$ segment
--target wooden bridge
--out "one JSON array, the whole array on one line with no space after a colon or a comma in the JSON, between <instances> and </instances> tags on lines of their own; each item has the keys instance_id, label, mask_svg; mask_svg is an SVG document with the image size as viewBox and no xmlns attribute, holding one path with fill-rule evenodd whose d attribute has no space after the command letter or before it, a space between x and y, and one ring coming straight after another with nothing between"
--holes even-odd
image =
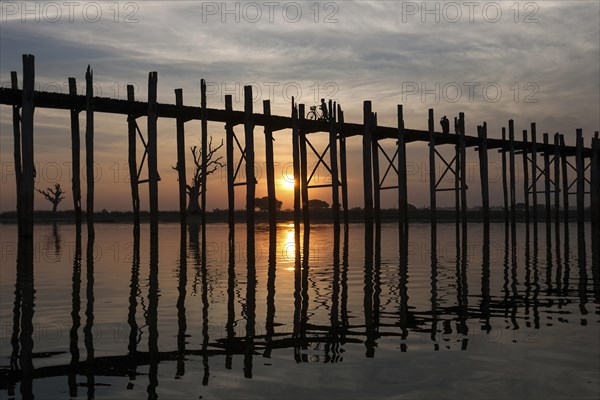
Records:
<instances>
[{"instance_id":1,"label":"wooden bridge","mask_svg":"<svg viewBox=\"0 0 600 400\"><path fill-rule=\"evenodd\" d=\"M158 212L157 118L176 118L177 167L179 182L179 204L182 227L186 222L186 183L184 123L193 120L201 120L203 189L206 185L208 121L225 123L229 224L234 224L234 186L246 186L247 228L253 233L255 204L254 143L254 127L264 126L270 224L276 222L276 203L272 135L275 130L292 129L295 224L309 224L309 188L331 187L334 223L339 225L341 208L344 222L348 223L348 188L346 150L346 137L362 135L364 184L364 214L366 223L380 222L380 195L382 190L397 189L400 220L407 222L406 143L420 141L429 144L429 175L431 224L436 225L436 192L454 190L457 218L467 223L466 147L475 147L479 155L483 222L488 225L490 217L487 150L497 149L502 155L502 178L505 221L516 221L516 155L522 155L526 217L528 221L530 210L534 221L538 219L537 193L544 193L547 222L552 218L552 192L554 196L555 220L560 220L560 197L562 192L564 220L568 219L569 195L576 194L577 217L579 224L584 222L584 196L589 193L591 200L592 220L598 224L600 216L599 156L598 131L593 137L589 148L585 147L582 130L576 130L576 146L566 146L563 135L556 133L551 143L549 134L543 133L543 142L537 143L536 123L522 133L522 140L516 139L513 120L508 121L508 130L502 128L502 139L488 138L486 122L477 127L477 135L466 135L464 113L454 120L454 134L436 132L433 108L429 110L428 131L405 128L402 105L397 105L398 127L379 126L370 101L364 101L363 124L346 123L342 107L329 101L329 118L325 120L306 120L304 105L292 101L291 116L271 115L269 100L263 101L263 113L254 113L251 86L244 87L244 111L233 111L231 96L225 96L225 109L207 108L205 80L201 80L201 103L199 107L184 106L182 89L175 89L176 104L157 103L157 72L149 73L147 102L136 101L133 86L128 86L127 100L93 97L93 72L88 65L85 95L77 95L75 78L69 78L69 94L34 91L34 56L23 55L23 89L18 89L17 72L11 72L12 88L0 88L0 103L13 106L14 144L18 214L22 234L27 236L33 233L34 155L34 131L33 116L35 107L70 110L72 149L72 186L77 226L81 225L80 148L79 114L85 111L85 161L88 175L93 173L94 147L94 114L98 112L128 116L128 153L134 221L139 224L139 184L148 183L152 233L157 233ZM87 176L86 213L88 234L94 236L94 180ZM331 184L311 185L311 178L321 163L331 174ZM323 151L318 149L309 141L309 135L316 132L329 132L329 143ZM455 155L449 162L436 150L436 146L446 144L455 145ZM396 140L395 154L388 154L378 142L386 139ZM440 188L439 184L449 172L455 176L453 188ZM307 157L308 149L319 158L313 171L309 172ZM388 187L382 184L392 169L397 176L397 184ZM146 150L140 164L136 158L137 136ZM147 117L147 138L143 136L136 122L141 117ZM206 190L201 191L201 217L205 222ZM244 146L233 129L238 125L244 125ZM245 164L246 182L234 182L243 164ZM436 156L446 166L440 177L436 176ZM148 179L139 179L141 170L147 158ZM575 172L575 178L569 181L569 168ZM537 183L543 178L543 189L539 191ZM544 162L541 166L537 159L539 153ZM586 169L590 169L590 180L586 176ZM235 147L240 154L237 162Z\"/></svg>"}]
</instances>

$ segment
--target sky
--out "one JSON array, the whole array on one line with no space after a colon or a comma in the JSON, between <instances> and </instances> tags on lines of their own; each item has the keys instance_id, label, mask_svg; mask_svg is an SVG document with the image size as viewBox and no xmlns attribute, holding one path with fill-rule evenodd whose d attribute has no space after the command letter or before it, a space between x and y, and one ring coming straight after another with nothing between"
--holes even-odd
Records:
<instances>
[{"instance_id":1,"label":"sky","mask_svg":"<svg viewBox=\"0 0 600 400\"><path fill-rule=\"evenodd\" d=\"M283 1L233 2L152 1L94 2L1 2L0 7L0 85L10 87L10 71L16 71L22 79L22 54L35 54L36 89L66 93L68 76L77 78L79 93L84 94L85 71L88 64L93 68L95 93L101 97L125 98L127 83L136 86L136 99L147 100L148 72L158 71L158 102L175 103L175 88L182 88L185 105L200 105L200 78L208 81L208 108L224 108L224 94L233 94L234 109L243 110L243 86L250 84L254 87L254 111L262 112L262 100L270 99L273 114L289 115L291 95L308 108L322 98L333 99L343 107L346 121L361 123L363 100L371 100L380 125L396 127L396 107L403 103L406 128L427 129L428 108L434 108L437 130L439 118L465 112L467 134L476 135L476 126L487 121L489 137L500 137L501 128L514 118L517 138L536 121L539 142L544 132L564 134L567 144L574 145L576 128L583 129L586 147L600 126L600 6L597 1L539 2ZM131 210L127 160L127 117L95 114L96 210ZM35 139L36 187L43 189L59 182L68 193L58 209L71 209L70 170L70 120L68 111L39 109L35 111ZM174 119L158 119L159 206L162 211L177 209L176 145ZM0 212L16 209L13 157L12 112L10 106L0 106ZM429 203L427 144L419 142L408 145L409 203L421 208ZM283 210L293 206L290 130L275 131L275 165L277 198L283 201ZM363 206L361 137L354 137L347 140L350 207ZM225 168L208 178L207 209L227 208ZM477 153L471 149L467 150L468 206L481 205ZM255 127L257 197L267 195L263 129ZM489 152L491 205L501 205L500 157L497 153ZM186 122L186 147L200 145L200 121ZM209 122L209 134L217 145L225 138L223 124ZM397 207L397 192L389 189L382 194L382 208ZM319 151L324 151L329 136L325 132L308 137ZM309 196L331 202L331 189L311 189ZM455 198L450 192L438 193L438 206L451 206ZM314 184L327 183L327 170L320 166L315 176ZM236 208L244 208L245 194L242 187L236 187ZM51 209L51 204L36 194L35 209ZM382 148L393 155L395 140L381 141ZM146 185L141 187L141 209L148 209ZM449 160L455 150L448 145L437 148ZM85 115L80 115L83 159ZM192 158L188 151L188 178L192 172ZM522 199L523 187L517 183L517 200ZM441 186L454 186L450 174ZM143 117L137 121L145 134L146 122ZM395 181L392 171L383 187ZM443 170L443 162L438 160L438 177ZM316 165L317 157L312 155L308 165ZM519 183L521 163L516 163ZM243 137L241 125L235 131ZM85 172L82 195L85 200Z\"/></svg>"}]
</instances>

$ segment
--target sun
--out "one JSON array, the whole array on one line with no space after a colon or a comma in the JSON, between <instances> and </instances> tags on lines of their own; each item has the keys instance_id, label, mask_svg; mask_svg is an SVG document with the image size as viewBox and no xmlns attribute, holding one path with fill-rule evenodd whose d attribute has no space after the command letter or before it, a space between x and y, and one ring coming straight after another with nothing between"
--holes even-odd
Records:
<instances>
[{"instance_id":1,"label":"sun","mask_svg":"<svg viewBox=\"0 0 600 400\"><path fill-rule=\"evenodd\" d=\"M287 190L293 191L294 189L294 182L293 178L287 178L285 179L281 179L279 185L283 188Z\"/></svg>"}]
</instances>

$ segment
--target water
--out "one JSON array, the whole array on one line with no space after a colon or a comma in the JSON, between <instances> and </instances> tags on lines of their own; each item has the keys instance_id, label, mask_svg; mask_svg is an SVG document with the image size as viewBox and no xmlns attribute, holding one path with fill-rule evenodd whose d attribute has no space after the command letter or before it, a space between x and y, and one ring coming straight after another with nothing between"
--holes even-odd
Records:
<instances>
[{"instance_id":1,"label":"water","mask_svg":"<svg viewBox=\"0 0 600 400\"><path fill-rule=\"evenodd\" d=\"M354 224L337 235L332 225L317 225L295 237L293 226L282 224L272 233L266 225L256 227L254 263L248 256L245 225L236 225L234 251L230 253L228 225L209 224L204 247L198 226L191 227L182 239L178 224L160 224L157 246L151 244L148 225L142 225L139 240L134 237L131 224L97 224L95 242L87 242L85 234L78 245L74 225L36 225L34 243L24 244L19 261L16 225L0 225L2 252L0 295L1 340L0 363L0 398L169 398L318 398L441 398L597 398L600 394L600 299L599 268L589 226L579 233L576 224L545 227L492 225L486 234L481 224L472 223L465 232L451 224L440 224L433 236L428 224L410 224L407 240L400 240L397 224L383 224L381 231L367 232L362 224ZM29 257L25 246L33 247Z\"/></svg>"}]
</instances>

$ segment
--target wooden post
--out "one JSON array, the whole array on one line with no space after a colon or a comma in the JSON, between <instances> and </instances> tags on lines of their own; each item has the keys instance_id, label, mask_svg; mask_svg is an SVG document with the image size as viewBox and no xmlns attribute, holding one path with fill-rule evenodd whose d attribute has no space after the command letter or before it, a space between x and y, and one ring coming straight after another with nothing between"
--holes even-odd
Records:
<instances>
[{"instance_id":1,"label":"wooden post","mask_svg":"<svg viewBox=\"0 0 600 400\"><path fill-rule=\"evenodd\" d=\"M532 194L533 218L535 224L537 224L538 218L537 191L537 178L538 174L537 165L537 154L536 131L536 124L531 122L531 168L532 186L531 190Z\"/></svg>"},{"instance_id":2,"label":"wooden post","mask_svg":"<svg viewBox=\"0 0 600 400\"><path fill-rule=\"evenodd\" d=\"M306 128L304 127L305 113L305 108L304 104L299 104L299 127L300 161L301 193L303 216L303 222L305 227L309 226L310 222L309 213L308 180L308 163L306 143Z\"/></svg>"},{"instance_id":3,"label":"wooden post","mask_svg":"<svg viewBox=\"0 0 600 400\"><path fill-rule=\"evenodd\" d=\"M93 72L88 64L88 67L86 73L86 131L85 135L86 143L86 176L87 182L86 205L86 217L88 236L94 237L95 233L94 228L94 127L93 82Z\"/></svg>"},{"instance_id":4,"label":"wooden post","mask_svg":"<svg viewBox=\"0 0 600 400\"><path fill-rule=\"evenodd\" d=\"M372 106L371 101L363 101L363 136L362 140L363 150L363 158L364 202L364 216L366 224L372 224L373 218L373 195L371 154L372 126Z\"/></svg>"},{"instance_id":5,"label":"wooden post","mask_svg":"<svg viewBox=\"0 0 600 400\"><path fill-rule=\"evenodd\" d=\"M593 225L597 228L600 223L600 151L600 142L598 138L598 133L596 132L594 137L592 140L592 151L590 173L590 185L591 199L592 221Z\"/></svg>"},{"instance_id":6,"label":"wooden post","mask_svg":"<svg viewBox=\"0 0 600 400\"><path fill-rule=\"evenodd\" d=\"M27 237L33 237L33 219L34 197L34 181L35 177L34 154L34 86L35 78L34 55L23 55L23 80L22 103L21 128L22 154L22 168L23 168L21 188L22 214L23 219L22 228L23 235Z\"/></svg>"},{"instance_id":7,"label":"wooden post","mask_svg":"<svg viewBox=\"0 0 600 400\"><path fill-rule=\"evenodd\" d=\"M344 114L340 106L338 104L338 116L340 144L340 175L342 190L342 203L344 215L344 223L347 227L349 221L348 200L348 189L347 172L346 149L346 140L344 132Z\"/></svg>"},{"instance_id":8,"label":"wooden post","mask_svg":"<svg viewBox=\"0 0 600 400\"><path fill-rule=\"evenodd\" d=\"M464 112L459 113L460 127L460 165L461 187L461 207L462 223L465 224L467 223L467 213L468 209L467 204L467 197L466 193L467 187L467 180L466 157L466 153L465 132L466 128Z\"/></svg>"},{"instance_id":9,"label":"wooden post","mask_svg":"<svg viewBox=\"0 0 600 400\"><path fill-rule=\"evenodd\" d=\"M204 79L201 79L201 140L202 144L201 159L202 164L201 197L201 221L203 227L206 223L206 203L207 183L208 145L207 122L206 107L207 109L206 88L206 83Z\"/></svg>"},{"instance_id":10,"label":"wooden post","mask_svg":"<svg viewBox=\"0 0 600 400\"><path fill-rule=\"evenodd\" d=\"M374 203L374 210L375 220L376 224L380 224L380 211L381 201L380 182L379 159L378 137L376 132L377 124L377 116L374 112L372 119L371 132L372 166L373 175Z\"/></svg>"},{"instance_id":11,"label":"wooden post","mask_svg":"<svg viewBox=\"0 0 600 400\"><path fill-rule=\"evenodd\" d=\"M434 110L429 108L428 115L429 146L429 170L430 175L429 179L430 193L430 217L431 225L436 226L436 182L435 159L435 143L434 120Z\"/></svg>"},{"instance_id":12,"label":"wooden post","mask_svg":"<svg viewBox=\"0 0 600 400\"><path fill-rule=\"evenodd\" d=\"M13 117L13 152L16 189L16 205L18 221L18 228L20 232L22 221L22 202L21 198L22 172L22 163L21 159L22 155L21 148L21 126L20 105L12 105ZM18 80L16 71L11 71L11 86L13 90L18 90Z\"/></svg>"},{"instance_id":13,"label":"wooden post","mask_svg":"<svg viewBox=\"0 0 600 400\"><path fill-rule=\"evenodd\" d=\"M584 202L585 180L585 172L583 152L583 142L582 129L576 129L576 159L577 181L576 188L577 186L576 199L577 209L577 216L578 224L580 225L584 223Z\"/></svg>"},{"instance_id":14,"label":"wooden post","mask_svg":"<svg viewBox=\"0 0 600 400\"><path fill-rule=\"evenodd\" d=\"M555 215L555 223L559 225L560 219L560 156L559 137L559 133L554 134L554 193Z\"/></svg>"},{"instance_id":15,"label":"wooden post","mask_svg":"<svg viewBox=\"0 0 600 400\"><path fill-rule=\"evenodd\" d=\"M484 122L479 131L479 155L480 173L481 185L482 205L484 226L488 226L490 218L489 213L489 185L488 166L487 143L487 123Z\"/></svg>"},{"instance_id":16,"label":"wooden post","mask_svg":"<svg viewBox=\"0 0 600 400\"><path fill-rule=\"evenodd\" d=\"M255 157L254 150L254 137L253 133L254 127L253 104L252 86L249 85L244 87L244 126L245 134L246 156L246 186L247 184L246 201L247 225L248 235L254 235L255 215L255 190L256 182L255 178L254 161Z\"/></svg>"},{"instance_id":17,"label":"wooden post","mask_svg":"<svg viewBox=\"0 0 600 400\"><path fill-rule=\"evenodd\" d=\"M132 201L134 222L134 226L139 229L139 224L140 220L139 211L140 204L139 195L138 176L136 155L137 131L136 116L131 112L128 116L128 160ZM127 99L133 109L134 97L134 85L127 85Z\"/></svg>"},{"instance_id":18,"label":"wooden post","mask_svg":"<svg viewBox=\"0 0 600 400\"><path fill-rule=\"evenodd\" d=\"M294 179L294 220L296 231L299 227L300 221L300 208L301 204L300 187L300 165L299 140L300 132L299 134L298 111L294 98L292 98L292 147Z\"/></svg>"},{"instance_id":19,"label":"wooden post","mask_svg":"<svg viewBox=\"0 0 600 400\"><path fill-rule=\"evenodd\" d=\"M523 172L524 194L525 216L526 223L529 223L529 177L528 154L528 134L527 130L523 130L523 154L522 152L523 158Z\"/></svg>"},{"instance_id":20,"label":"wooden post","mask_svg":"<svg viewBox=\"0 0 600 400\"><path fill-rule=\"evenodd\" d=\"M544 152L544 170L545 186L544 190L545 194L546 218L546 224L549 224L551 221L551 212L550 189L550 164L548 148L549 148L548 141L548 134L544 132L543 136Z\"/></svg>"},{"instance_id":21,"label":"wooden post","mask_svg":"<svg viewBox=\"0 0 600 400\"><path fill-rule=\"evenodd\" d=\"M560 142L561 152L562 180L563 188L563 212L564 224L568 223L569 217L569 188L567 156L565 150L565 146L564 135L561 134L559 138Z\"/></svg>"},{"instance_id":22,"label":"wooden post","mask_svg":"<svg viewBox=\"0 0 600 400\"><path fill-rule=\"evenodd\" d=\"M81 206L80 172L80 138L79 115L79 109L70 109L71 133L71 144L72 166L72 194L74 207L76 226L77 231L80 232L82 219ZM75 78L68 78L69 88L69 94L72 96L77 96L77 90Z\"/></svg>"},{"instance_id":23,"label":"wooden post","mask_svg":"<svg viewBox=\"0 0 600 400\"><path fill-rule=\"evenodd\" d=\"M225 98L226 120L225 128L226 132L226 152L227 174L228 202L228 218L229 228L233 229L235 221L235 202L234 179L234 166L235 162L234 157L234 133L232 121L233 116L232 97L231 95L226 95Z\"/></svg>"},{"instance_id":24,"label":"wooden post","mask_svg":"<svg viewBox=\"0 0 600 400\"><path fill-rule=\"evenodd\" d=\"M335 226L338 226L340 221L339 210L340 212L339 195L338 158L337 151L337 104L329 100L329 106L330 128L329 135L331 175L332 175L332 200L333 218Z\"/></svg>"},{"instance_id":25,"label":"wooden post","mask_svg":"<svg viewBox=\"0 0 600 400\"><path fill-rule=\"evenodd\" d=\"M516 184L515 161L515 153L514 130L514 122L511 118L509 121L509 162L510 184L510 204L511 222L515 223L516 213Z\"/></svg>"},{"instance_id":26,"label":"wooden post","mask_svg":"<svg viewBox=\"0 0 600 400\"><path fill-rule=\"evenodd\" d=\"M185 129L184 125L185 121L182 115L183 111L183 94L182 89L175 89L176 105L178 108L178 113L176 121L177 149L177 165L179 193L179 207L181 227L185 233L186 225L186 206L187 200L186 185L187 181L186 174L185 139Z\"/></svg>"},{"instance_id":27,"label":"wooden post","mask_svg":"<svg viewBox=\"0 0 600 400\"><path fill-rule=\"evenodd\" d=\"M151 236L158 236L158 178L157 145L157 120L158 116L157 103L157 72L150 72L148 83L148 110L147 125L148 135L147 139L148 153L148 172L150 219Z\"/></svg>"},{"instance_id":28,"label":"wooden post","mask_svg":"<svg viewBox=\"0 0 600 400\"><path fill-rule=\"evenodd\" d=\"M397 141L398 150L398 204L400 216L400 223L404 226L407 222L408 218L407 213L408 209L407 202L407 179L406 156L406 148L403 113L403 105L397 105L398 131L398 143Z\"/></svg>"},{"instance_id":29,"label":"wooden post","mask_svg":"<svg viewBox=\"0 0 600 400\"><path fill-rule=\"evenodd\" d=\"M269 222L271 227L275 227L276 223L276 212L277 208L276 203L275 176L274 167L273 138L273 134L271 126L271 109L269 100L263 100L263 111L265 118L265 123L264 130L265 136L266 158L267 186L269 214Z\"/></svg>"},{"instance_id":30,"label":"wooden post","mask_svg":"<svg viewBox=\"0 0 600 400\"><path fill-rule=\"evenodd\" d=\"M460 176L461 164L460 159L461 155L460 148L460 128L459 121L458 117L454 117L454 122L456 142L455 147L455 176L454 183L455 205L455 222L457 227L460 220L460 199L461 201L460 192Z\"/></svg>"},{"instance_id":31,"label":"wooden post","mask_svg":"<svg viewBox=\"0 0 600 400\"><path fill-rule=\"evenodd\" d=\"M504 217L505 223L508 223L508 200L507 177L507 168L506 151L504 147L501 148L502 155L502 173L503 195L504 213ZM503 146L506 141L506 130L504 126L502 129L502 138Z\"/></svg>"}]
</instances>

